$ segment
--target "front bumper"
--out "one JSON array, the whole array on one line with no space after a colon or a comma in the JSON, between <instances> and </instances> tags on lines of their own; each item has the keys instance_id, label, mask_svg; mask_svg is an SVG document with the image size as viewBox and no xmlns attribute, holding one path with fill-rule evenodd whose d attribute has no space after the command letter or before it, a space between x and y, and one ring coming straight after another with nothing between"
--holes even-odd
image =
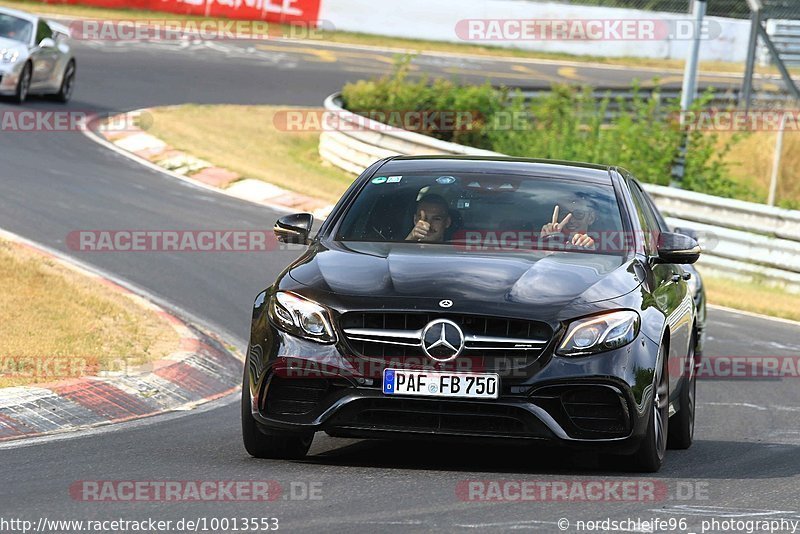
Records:
<instances>
[{"instance_id":1,"label":"front bumper","mask_svg":"<svg viewBox=\"0 0 800 534\"><path fill-rule=\"evenodd\" d=\"M324 431L334 436L359 438L418 437L498 438L521 441L548 441L575 447L610 448L617 452L633 452L644 437L652 398L652 386L658 346L641 334L633 343L616 350L593 356L567 358L542 354L534 365L501 375L501 396L495 400L468 400L383 395L379 369L354 370L351 358L345 358L335 346L304 341L270 327L270 339L250 350L250 381L253 417L263 427L292 432Z\"/></svg>"},{"instance_id":2,"label":"front bumper","mask_svg":"<svg viewBox=\"0 0 800 534\"><path fill-rule=\"evenodd\" d=\"M0 95L9 96L14 95L16 92L18 82L24 63L18 61L13 64L0 63Z\"/></svg>"}]
</instances>

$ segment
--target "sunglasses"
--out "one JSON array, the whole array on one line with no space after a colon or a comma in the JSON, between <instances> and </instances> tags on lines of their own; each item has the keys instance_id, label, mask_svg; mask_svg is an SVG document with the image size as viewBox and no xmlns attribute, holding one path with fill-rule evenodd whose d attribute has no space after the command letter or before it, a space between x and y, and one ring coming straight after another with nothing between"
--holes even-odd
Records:
<instances>
[{"instance_id":1,"label":"sunglasses","mask_svg":"<svg viewBox=\"0 0 800 534\"><path fill-rule=\"evenodd\" d=\"M585 210L581 209L572 210L567 206L559 205L559 211L565 215L571 213L573 219L577 221L581 221L589 215L589 210Z\"/></svg>"}]
</instances>

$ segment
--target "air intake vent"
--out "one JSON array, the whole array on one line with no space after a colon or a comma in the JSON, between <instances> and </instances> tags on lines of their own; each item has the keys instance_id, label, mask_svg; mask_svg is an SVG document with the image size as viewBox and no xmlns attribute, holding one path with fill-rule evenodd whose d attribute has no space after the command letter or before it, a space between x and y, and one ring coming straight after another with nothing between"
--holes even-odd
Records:
<instances>
[{"instance_id":1,"label":"air intake vent","mask_svg":"<svg viewBox=\"0 0 800 534\"><path fill-rule=\"evenodd\" d=\"M266 414L271 415L302 415L311 412L329 391L330 386L328 381L324 379L289 379L275 376L270 380L266 393Z\"/></svg>"},{"instance_id":2,"label":"air intake vent","mask_svg":"<svg viewBox=\"0 0 800 534\"><path fill-rule=\"evenodd\" d=\"M387 430L429 433L457 434L478 436L485 435L502 435L520 437L540 437L549 435L545 426L533 415L521 408L499 405L482 404L454 401L439 401L415 399L387 399L375 398L356 401L346 406L330 423L331 427L371 430Z\"/></svg>"},{"instance_id":3,"label":"air intake vent","mask_svg":"<svg viewBox=\"0 0 800 534\"><path fill-rule=\"evenodd\" d=\"M604 432L617 433L624 432L627 428L627 413L618 394L610 388L593 386L582 389L574 389L562 395L562 403L566 412L577 428L594 432Z\"/></svg>"},{"instance_id":4,"label":"air intake vent","mask_svg":"<svg viewBox=\"0 0 800 534\"><path fill-rule=\"evenodd\" d=\"M593 384L570 384L557 386L549 386L537 389L530 397L532 402L545 409L572 438L609 438L624 437L630 433L631 423L627 401L619 389L611 385Z\"/></svg>"}]
</instances>

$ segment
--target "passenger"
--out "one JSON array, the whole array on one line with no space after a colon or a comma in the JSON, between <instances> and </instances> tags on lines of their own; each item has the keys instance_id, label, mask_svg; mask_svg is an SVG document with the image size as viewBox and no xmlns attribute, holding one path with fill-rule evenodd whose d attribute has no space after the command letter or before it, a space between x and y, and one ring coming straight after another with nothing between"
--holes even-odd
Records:
<instances>
[{"instance_id":1,"label":"passenger","mask_svg":"<svg viewBox=\"0 0 800 534\"><path fill-rule=\"evenodd\" d=\"M445 239L445 232L450 228L452 221L447 201L439 195L433 194L429 194L422 197L417 203L416 211L414 217L414 226L405 239L408 241L429 242L443 242Z\"/></svg>"},{"instance_id":2,"label":"passenger","mask_svg":"<svg viewBox=\"0 0 800 534\"><path fill-rule=\"evenodd\" d=\"M541 230L540 237L544 239L561 238L564 244L584 248L594 248L596 241L588 234L591 225L596 221L596 213L594 209L586 199L578 197L558 203L554 208L551 222L544 225ZM559 222L559 213L567 213L563 220Z\"/></svg>"}]
</instances>

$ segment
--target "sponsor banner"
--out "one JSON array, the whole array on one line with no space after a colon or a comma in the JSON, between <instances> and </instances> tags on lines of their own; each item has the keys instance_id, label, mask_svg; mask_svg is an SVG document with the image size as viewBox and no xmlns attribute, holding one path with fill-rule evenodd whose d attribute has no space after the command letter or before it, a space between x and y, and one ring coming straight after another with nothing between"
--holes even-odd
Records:
<instances>
[{"instance_id":1,"label":"sponsor banner","mask_svg":"<svg viewBox=\"0 0 800 534\"><path fill-rule=\"evenodd\" d=\"M281 23L310 23L318 20L319 16L321 0L60 0L56 2L43 2L92 6L96 7L156 11L190 15L248 20L262 20Z\"/></svg>"}]
</instances>

